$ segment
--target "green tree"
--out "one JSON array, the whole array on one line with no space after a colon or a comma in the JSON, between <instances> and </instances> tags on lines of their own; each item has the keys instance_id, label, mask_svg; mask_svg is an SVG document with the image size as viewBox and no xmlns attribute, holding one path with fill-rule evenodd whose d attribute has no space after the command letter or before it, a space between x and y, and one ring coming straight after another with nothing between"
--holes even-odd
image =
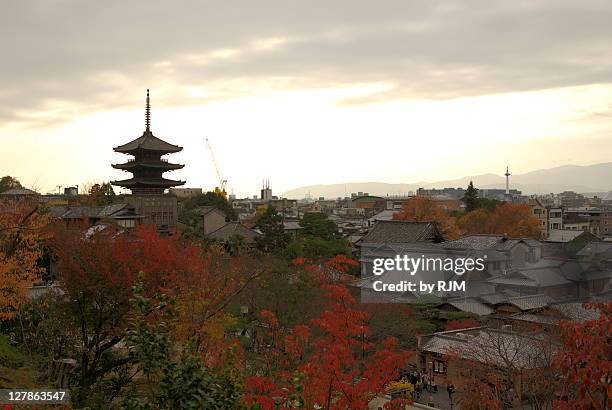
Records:
<instances>
[{"instance_id":1,"label":"green tree","mask_svg":"<svg viewBox=\"0 0 612 410\"><path fill-rule=\"evenodd\" d=\"M192 211L198 207L203 206L213 206L224 212L227 218L228 219L233 221L238 219L238 215L226 198L225 198L217 193L210 191L203 194L191 197L184 201L182 205L182 214L180 219L187 224L192 215Z\"/></svg>"},{"instance_id":2,"label":"green tree","mask_svg":"<svg viewBox=\"0 0 612 410\"><path fill-rule=\"evenodd\" d=\"M255 227L259 229L262 232L263 236L257 239L257 247L264 252L277 253L283 252L290 240L289 235L284 230L283 218L276 210L273 206L268 206L264 212L257 221Z\"/></svg>"},{"instance_id":3,"label":"green tree","mask_svg":"<svg viewBox=\"0 0 612 410\"><path fill-rule=\"evenodd\" d=\"M145 297L143 282L137 282L133 289L132 307L134 314L129 327L131 329L127 341L137 372L142 375L142 382L133 386L126 395L122 408L138 410L151 409L224 409L237 408L241 393L241 377L233 360L234 350L228 350L225 365L220 369L209 369L191 346L184 346L172 337L171 329L175 326L176 316L173 311L173 301L165 295L161 294L154 298Z\"/></svg>"},{"instance_id":4,"label":"green tree","mask_svg":"<svg viewBox=\"0 0 612 410\"><path fill-rule=\"evenodd\" d=\"M477 203L477 208L481 208L486 210L486 211L490 212L494 211L497 206L498 205L503 203L504 202L495 199L485 198L478 198Z\"/></svg>"},{"instance_id":5,"label":"green tree","mask_svg":"<svg viewBox=\"0 0 612 410\"><path fill-rule=\"evenodd\" d=\"M22 186L18 179L8 175L1 178L0 179L0 193L4 192L10 189L17 188L21 188Z\"/></svg>"},{"instance_id":6,"label":"green tree","mask_svg":"<svg viewBox=\"0 0 612 410\"><path fill-rule=\"evenodd\" d=\"M331 239L325 239L315 236L307 236L294 239L287 247L286 254L289 259L292 259L302 257L312 259L328 259L340 254L348 254L349 248L347 240L343 238Z\"/></svg>"},{"instance_id":7,"label":"green tree","mask_svg":"<svg viewBox=\"0 0 612 410\"><path fill-rule=\"evenodd\" d=\"M478 189L474 187L473 183L471 180L468 186L462 199L466 206L466 212L470 212L478 208Z\"/></svg>"},{"instance_id":8,"label":"green tree","mask_svg":"<svg viewBox=\"0 0 612 410\"><path fill-rule=\"evenodd\" d=\"M327 215L321 213L309 212L305 214L300 222L300 224L303 228L301 233L306 236L313 236L327 240L335 239L340 237L336 223L328 219Z\"/></svg>"}]
</instances>

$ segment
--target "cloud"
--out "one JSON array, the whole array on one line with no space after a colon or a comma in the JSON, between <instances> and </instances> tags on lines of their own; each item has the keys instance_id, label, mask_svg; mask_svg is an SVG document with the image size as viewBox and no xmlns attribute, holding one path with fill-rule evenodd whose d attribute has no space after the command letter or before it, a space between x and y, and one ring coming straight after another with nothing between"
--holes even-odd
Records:
<instances>
[{"instance_id":1,"label":"cloud","mask_svg":"<svg viewBox=\"0 0 612 410\"><path fill-rule=\"evenodd\" d=\"M393 1L340 0L330 1L159 1L111 1L105 2L56 0L43 2L26 0L5 3L0 18L0 48L3 54L0 64L0 125L20 121L39 126L81 115L86 111L119 109L141 103L144 88L154 88L157 105L182 105L234 98L268 90L282 90L347 87L356 84L389 84L387 89L350 97L338 102L344 104L373 103L401 98L438 99L612 82L612 4L608 1L468 1L442 2L397 0Z\"/></svg>"}]
</instances>

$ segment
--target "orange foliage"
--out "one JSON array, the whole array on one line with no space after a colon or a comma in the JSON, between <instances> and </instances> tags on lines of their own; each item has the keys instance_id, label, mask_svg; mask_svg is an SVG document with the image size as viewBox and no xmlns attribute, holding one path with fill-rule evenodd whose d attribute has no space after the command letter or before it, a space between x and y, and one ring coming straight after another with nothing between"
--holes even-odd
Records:
<instances>
[{"instance_id":1,"label":"orange foliage","mask_svg":"<svg viewBox=\"0 0 612 410\"><path fill-rule=\"evenodd\" d=\"M583 322L564 321L560 323L564 347L556 358L555 366L562 374L561 398L554 403L555 408L562 409L591 409L600 410L609 409L612 404L612 345L611 341L612 329L612 303L586 304L587 308L600 309L600 319Z\"/></svg>"},{"instance_id":2,"label":"orange foliage","mask_svg":"<svg viewBox=\"0 0 612 410\"><path fill-rule=\"evenodd\" d=\"M40 244L45 235L42 230L49 223L49 218L38 211L37 205L26 201L0 203L0 320L12 319L21 305L27 298L28 290L40 276L43 271L41 267L37 266L37 261L42 255Z\"/></svg>"},{"instance_id":3,"label":"orange foliage","mask_svg":"<svg viewBox=\"0 0 612 410\"><path fill-rule=\"evenodd\" d=\"M394 220L425 221L435 221L438 227L446 239L456 239L459 235L459 231L456 225L455 218L450 216L443 206L430 198L420 196L412 198L404 203L403 209L394 215Z\"/></svg>"},{"instance_id":4,"label":"orange foliage","mask_svg":"<svg viewBox=\"0 0 612 410\"><path fill-rule=\"evenodd\" d=\"M198 350L207 354L202 358L209 364L221 358L221 352L232 343L225 338L225 329L232 325L233 318L224 314L224 309L236 294L262 269L261 264L254 261L249 262L243 257L229 258L204 254L202 248L195 244L182 242L178 236L161 237L155 227L144 225L130 233L120 232L110 227L93 235L84 235L82 230L58 229L54 236L53 247L63 288L72 299L85 302L94 300L101 309L113 309L118 317L128 313L133 284L139 272L144 272L144 282L146 293L152 295L160 291L175 299L178 326L174 329L179 340L190 340L195 342ZM122 335L123 320L108 324L113 327L112 333Z\"/></svg>"},{"instance_id":5,"label":"orange foliage","mask_svg":"<svg viewBox=\"0 0 612 410\"><path fill-rule=\"evenodd\" d=\"M539 222L531 214L529 206L525 204L504 203L499 205L491 212L481 209L477 209L459 218L457 223L463 234L504 234L510 237L520 238L527 237L538 239L540 235Z\"/></svg>"},{"instance_id":6,"label":"orange foliage","mask_svg":"<svg viewBox=\"0 0 612 410\"><path fill-rule=\"evenodd\" d=\"M322 285L322 289L326 294L325 310L308 325L297 325L281 339L278 335L278 322L272 312L266 311L261 314L269 331L267 345L271 347L267 357L271 377L260 377L247 379L247 394L245 398L247 404L257 403L263 408L274 408L272 397L286 403L297 397L304 401L304 408L312 408L315 404L328 409L366 408L370 400L385 389L387 383L399 377L399 370L406 365L412 353L397 350L397 340L388 337L377 346L367 340L369 313L356 309L356 301L344 285Z\"/></svg>"}]
</instances>

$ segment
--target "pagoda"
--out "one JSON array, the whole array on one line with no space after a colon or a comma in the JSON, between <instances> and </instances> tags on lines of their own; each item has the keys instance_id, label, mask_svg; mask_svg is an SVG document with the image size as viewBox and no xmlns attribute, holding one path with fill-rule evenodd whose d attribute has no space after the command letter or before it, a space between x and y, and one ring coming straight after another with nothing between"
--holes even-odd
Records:
<instances>
[{"instance_id":1,"label":"pagoda","mask_svg":"<svg viewBox=\"0 0 612 410\"><path fill-rule=\"evenodd\" d=\"M145 131L141 136L123 145L114 148L113 151L134 156L125 163L112 165L113 168L127 171L133 174L132 178L118 181L110 181L114 185L130 189L133 195L162 195L166 189L184 184L184 181L171 180L163 177L164 172L183 168L185 165L169 163L162 155L180 152L182 147L168 143L154 136L150 129L150 103L149 90L147 89L145 116Z\"/></svg>"}]
</instances>

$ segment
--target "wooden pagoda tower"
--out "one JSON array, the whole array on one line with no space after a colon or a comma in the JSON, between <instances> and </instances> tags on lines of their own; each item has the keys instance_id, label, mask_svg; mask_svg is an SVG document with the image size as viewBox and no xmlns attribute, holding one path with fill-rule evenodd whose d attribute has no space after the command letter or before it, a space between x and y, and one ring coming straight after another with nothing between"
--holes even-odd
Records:
<instances>
[{"instance_id":1,"label":"wooden pagoda tower","mask_svg":"<svg viewBox=\"0 0 612 410\"><path fill-rule=\"evenodd\" d=\"M111 181L111 184L130 189L133 195L162 195L166 189L184 184L186 182L163 178L163 173L183 168L185 165L170 163L161 156L181 151L182 147L171 144L154 136L150 129L150 122L151 116L149 90L147 89L145 116L145 131L141 136L123 145L114 148L113 151L134 156L125 163L112 165L113 168L133 173L132 178L118 181Z\"/></svg>"}]
</instances>

